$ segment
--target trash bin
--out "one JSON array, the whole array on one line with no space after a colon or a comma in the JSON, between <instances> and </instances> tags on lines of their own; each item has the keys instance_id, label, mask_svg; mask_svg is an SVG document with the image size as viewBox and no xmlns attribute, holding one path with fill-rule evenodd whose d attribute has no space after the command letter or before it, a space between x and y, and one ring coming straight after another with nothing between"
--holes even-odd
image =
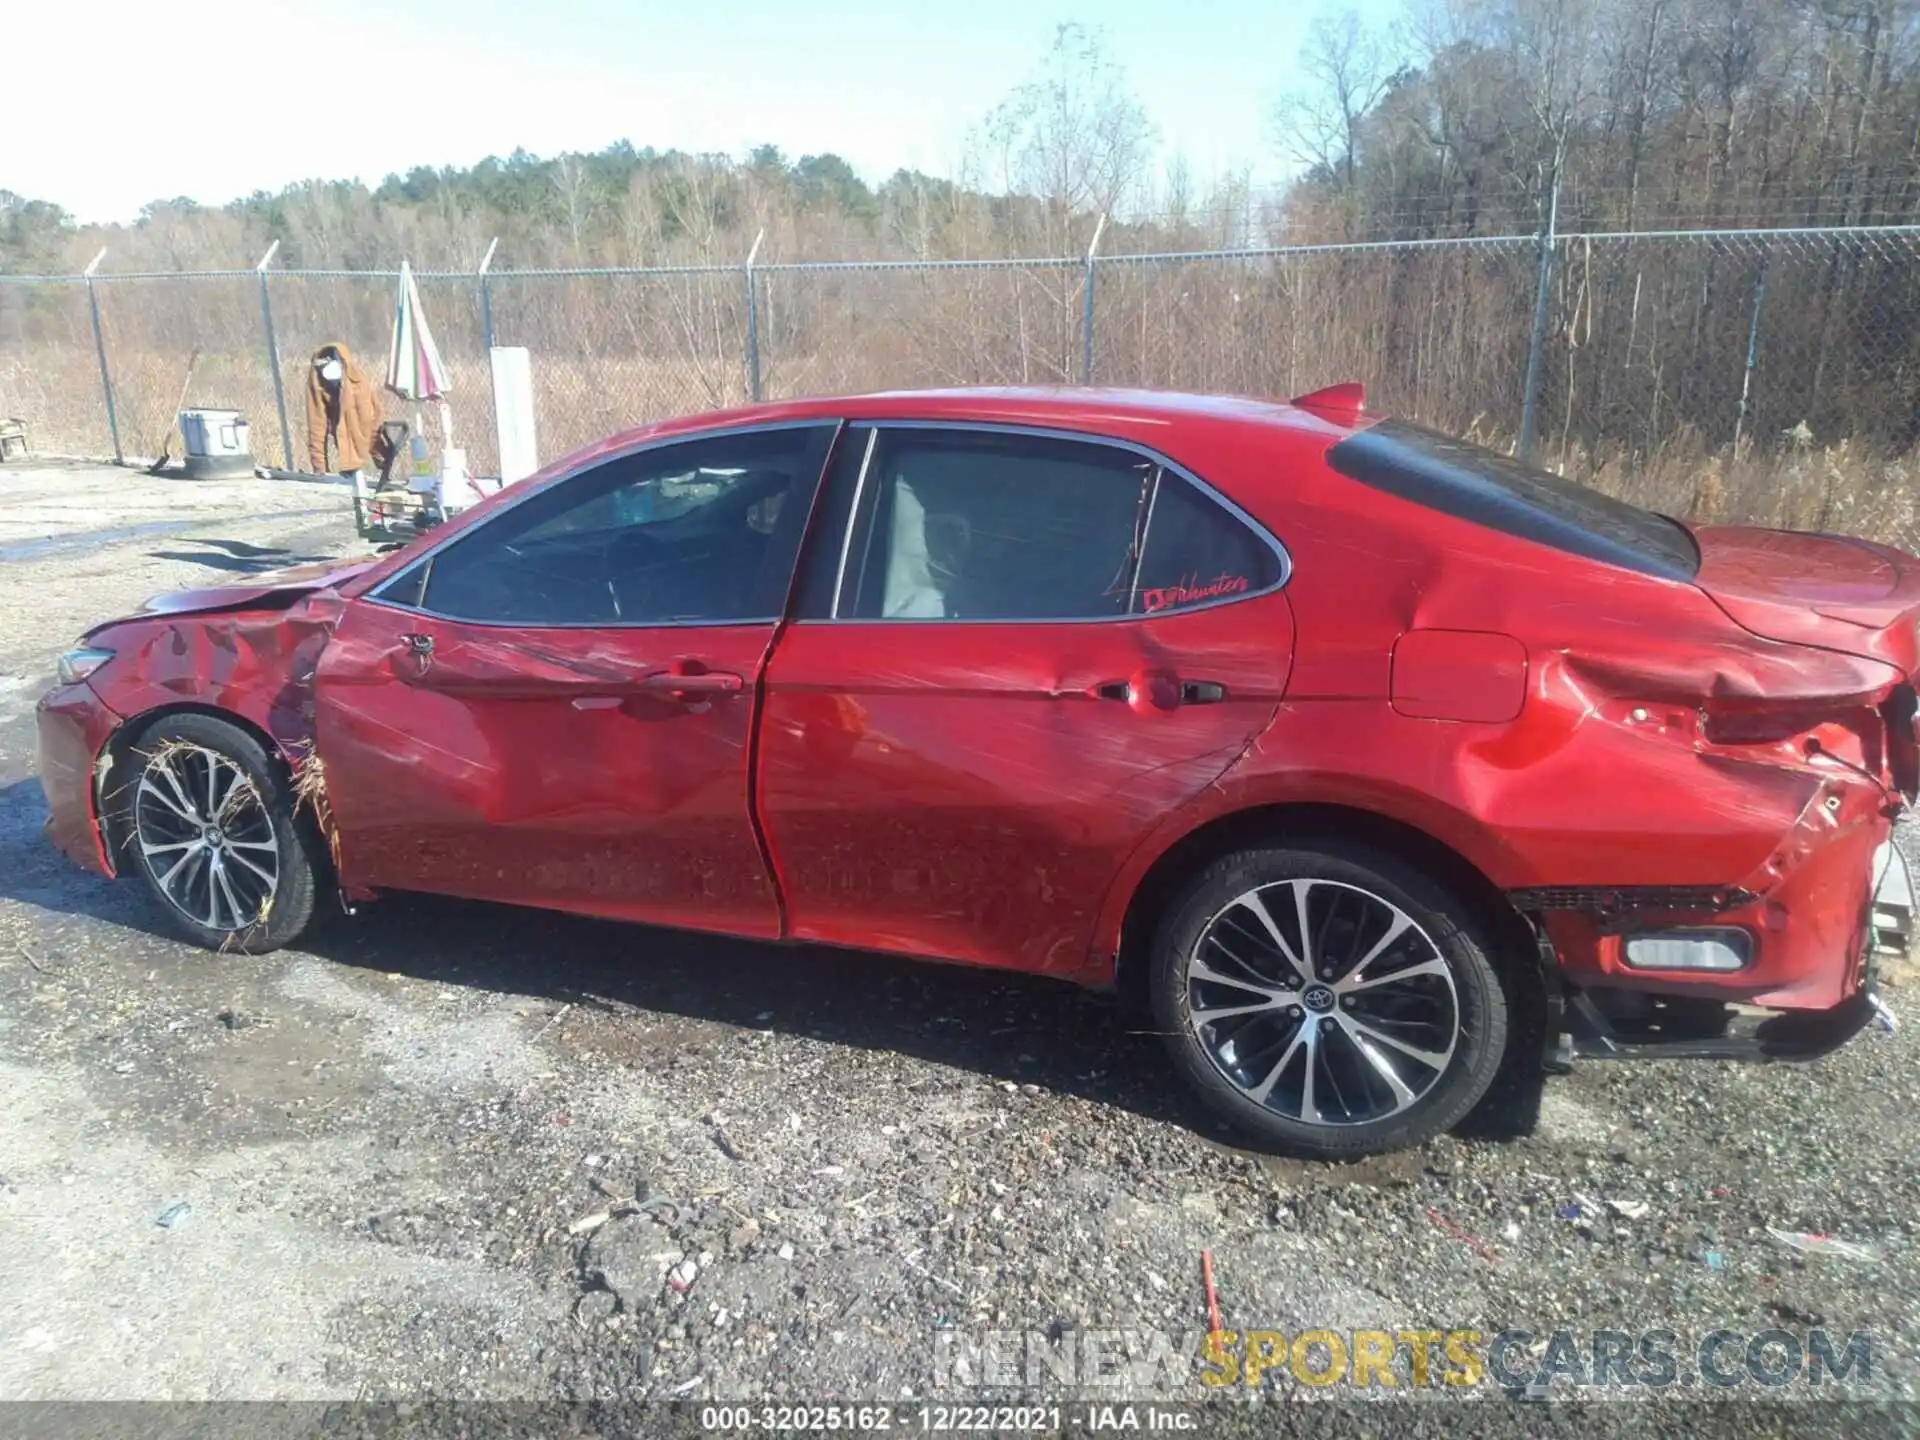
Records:
<instances>
[{"instance_id":1,"label":"trash bin","mask_svg":"<svg viewBox=\"0 0 1920 1440\"><path fill-rule=\"evenodd\" d=\"M179 428L184 448L184 469L188 478L201 479L229 478L251 475L256 465L250 450L248 423L238 411L218 409L185 409L179 413Z\"/></svg>"}]
</instances>

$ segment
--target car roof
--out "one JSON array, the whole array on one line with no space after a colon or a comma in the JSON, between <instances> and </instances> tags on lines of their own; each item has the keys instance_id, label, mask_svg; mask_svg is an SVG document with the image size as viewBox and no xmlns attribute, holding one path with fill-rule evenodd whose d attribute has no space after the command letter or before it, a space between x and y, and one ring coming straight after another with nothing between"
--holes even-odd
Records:
<instances>
[{"instance_id":1,"label":"car roof","mask_svg":"<svg viewBox=\"0 0 1920 1440\"><path fill-rule=\"evenodd\" d=\"M1220 424L1271 427L1331 439L1351 429L1292 403L1248 397L1157 390L1064 386L1060 387L976 387L892 391L778 401L701 413L653 423L609 438L590 448L603 453L652 439L719 428L823 419L873 420L908 419L970 423L1018 424L1102 434L1128 434L1137 438L1167 425Z\"/></svg>"}]
</instances>

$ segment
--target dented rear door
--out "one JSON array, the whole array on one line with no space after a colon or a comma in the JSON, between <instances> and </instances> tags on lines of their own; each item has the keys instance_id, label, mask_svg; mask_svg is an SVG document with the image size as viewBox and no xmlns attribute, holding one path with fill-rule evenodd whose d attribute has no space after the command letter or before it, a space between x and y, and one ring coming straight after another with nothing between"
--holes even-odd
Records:
<instances>
[{"instance_id":1,"label":"dented rear door","mask_svg":"<svg viewBox=\"0 0 1920 1440\"><path fill-rule=\"evenodd\" d=\"M1270 536L1215 494L1139 450L1092 441L994 430L853 426L841 444L797 617L782 634L766 676L757 794L793 937L1063 974L1085 968L1098 908L1123 861L1165 815L1224 773L1271 721L1285 688L1293 644L1283 553Z\"/></svg>"}]
</instances>

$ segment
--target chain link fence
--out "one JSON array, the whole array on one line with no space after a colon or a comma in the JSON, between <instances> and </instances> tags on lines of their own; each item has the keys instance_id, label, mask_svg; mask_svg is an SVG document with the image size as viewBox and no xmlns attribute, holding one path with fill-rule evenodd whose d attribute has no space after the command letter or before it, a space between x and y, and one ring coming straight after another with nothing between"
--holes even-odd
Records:
<instances>
[{"instance_id":1,"label":"chain link fence","mask_svg":"<svg viewBox=\"0 0 1920 1440\"><path fill-rule=\"evenodd\" d=\"M487 346L526 346L532 355L540 453L550 458L633 424L752 400L918 386L1095 382L1284 397L1345 379L1363 379L1373 406L1504 447L1531 430L1539 460L1673 513L1875 533L1906 541L1916 533L1907 458L1920 438L1920 227L1520 236L1028 260L822 262L620 270L417 272L423 304L451 375L457 439L482 474L497 467ZM305 469L307 355L325 341L345 342L374 374L384 366L396 273L267 271L138 276L0 277L0 413L25 418L41 451L155 457L181 404L243 410L262 461ZM288 423L282 431L270 357L276 345Z\"/></svg>"}]
</instances>

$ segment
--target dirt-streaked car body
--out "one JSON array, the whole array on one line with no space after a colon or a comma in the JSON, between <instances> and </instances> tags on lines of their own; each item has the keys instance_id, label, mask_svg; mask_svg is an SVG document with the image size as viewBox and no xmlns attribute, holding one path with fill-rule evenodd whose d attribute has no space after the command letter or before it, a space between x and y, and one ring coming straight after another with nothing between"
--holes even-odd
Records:
<instances>
[{"instance_id":1,"label":"dirt-streaked car body","mask_svg":"<svg viewBox=\"0 0 1920 1440\"><path fill-rule=\"evenodd\" d=\"M1363 411L1356 386L1287 403L1133 392L964 390L800 401L662 423L575 454L391 555L175 595L89 633L40 707L42 771L56 844L102 874L136 868L195 939L263 947L292 939L297 875L317 894L421 890L762 938L842 944L1146 990L1188 1075L1225 1113L1279 1141L1339 1154L1421 1139L1474 1103L1508 1043L1546 1041L1550 1053L1821 1054L1868 1022L1874 943L1903 944L1911 902L1889 827L1920 784L1913 678L1920 665L1920 561L1858 540L1732 527L1690 530L1490 453ZM1751 1037L1727 1029L1722 1001L1784 1012ZM239 753L202 722L229 726L259 752Z\"/></svg>"}]
</instances>

